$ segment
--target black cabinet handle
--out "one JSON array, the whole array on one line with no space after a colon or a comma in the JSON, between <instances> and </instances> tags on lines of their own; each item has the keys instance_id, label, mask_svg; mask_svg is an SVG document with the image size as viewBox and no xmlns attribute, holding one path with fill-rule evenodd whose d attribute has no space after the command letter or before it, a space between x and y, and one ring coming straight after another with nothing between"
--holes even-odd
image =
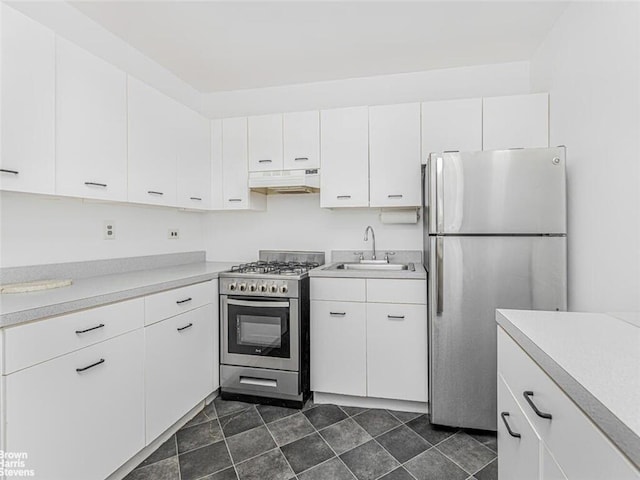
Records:
<instances>
[{"instance_id":1,"label":"black cabinet handle","mask_svg":"<svg viewBox=\"0 0 640 480\"><path fill-rule=\"evenodd\" d=\"M351 195L338 195L337 198L340 199L350 199L351 197Z\"/></svg>"},{"instance_id":2,"label":"black cabinet handle","mask_svg":"<svg viewBox=\"0 0 640 480\"><path fill-rule=\"evenodd\" d=\"M5 173L13 174L14 175L18 175L19 173L19 171L12 170L8 169L0 169L0 172Z\"/></svg>"},{"instance_id":3,"label":"black cabinet handle","mask_svg":"<svg viewBox=\"0 0 640 480\"><path fill-rule=\"evenodd\" d=\"M98 325L87 329L81 330L76 330L75 333L77 334L81 334L86 333L90 331L96 330L104 327L105 325L101 323L101 324Z\"/></svg>"},{"instance_id":4,"label":"black cabinet handle","mask_svg":"<svg viewBox=\"0 0 640 480\"><path fill-rule=\"evenodd\" d=\"M153 195L157 195L162 196L163 194L163 192L155 191L149 191L146 193Z\"/></svg>"},{"instance_id":5,"label":"black cabinet handle","mask_svg":"<svg viewBox=\"0 0 640 480\"><path fill-rule=\"evenodd\" d=\"M178 304L182 304L193 300L192 299L191 297L181 300L175 302Z\"/></svg>"},{"instance_id":6,"label":"black cabinet handle","mask_svg":"<svg viewBox=\"0 0 640 480\"><path fill-rule=\"evenodd\" d=\"M270 159L262 159L257 161L259 162L257 163L270 163L273 161Z\"/></svg>"},{"instance_id":7,"label":"black cabinet handle","mask_svg":"<svg viewBox=\"0 0 640 480\"><path fill-rule=\"evenodd\" d=\"M506 417L510 416L511 415L507 412L502 412L500 415L509 434L513 437L517 438L521 438L521 434L514 432L511 428L507 421Z\"/></svg>"},{"instance_id":8,"label":"black cabinet handle","mask_svg":"<svg viewBox=\"0 0 640 480\"><path fill-rule=\"evenodd\" d=\"M193 326L193 323L190 323L182 327L177 328L177 331L182 331L187 329Z\"/></svg>"},{"instance_id":9,"label":"black cabinet handle","mask_svg":"<svg viewBox=\"0 0 640 480\"><path fill-rule=\"evenodd\" d=\"M403 198L403 195L401 194L392 194L388 195L388 198Z\"/></svg>"},{"instance_id":10,"label":"black cabinet handle","mask_svg":"<svg viewBox=\"0 0 640 480\"><path fill-rule=\"evenodd\" d=\"M200 197L190 197L190 200L198 201L202 201L202 198Z\"/></svg>"},{"instance_id":11,"label":"black cabinet handle","mask_svg":"<svg viewBox=\"0 0 640 480\"><path fill-rule=\"evenodd\" d=\"M240 202L243 200L240 198L229 198L228 201L231 202Z\"/></svg>"},{"instance_id":12,"label":"black cabinet handle","mask_svg":"<svg viewBox=\"0 0 640 480\"><path fill-rule=\"evenodd\" d=\"M107 187L107 184L94 182L84 182L85 185L90 186L95 186L105 188Z\"/></svg>"},{"instance_id":13,"label":"black cabinet handle","mask_svg":"<svg viewBox=\"0 0 640 480\"><path fill-rule=\"evenodd\" d=\"M345 316L346 314L346 312L330 312L330 315L335 316Z\"/></svg>"},{"instance_id":14,"label":"black cabinet handle","mask_svg":"<svg viewBox=\"0 0 640 480\"><path fill-rule=\"evenodd\" d=\"M525 399L530 406L539 417L547 419L552 419L552 414L543 412L539 410L530 397L534 397L534 392L532 391L525 391L524 390L523 395Z\"/></svg>"},{"instance_id":15,"label":"black cabinet handle","mask_svg":"<svg viewBox=\"0 0 640 480\"><path fill-rule=\"evenodd\" d=\"M406 317L403 315L387 315L388 319L403 319Z\"/></svg>"},{"instance_id":16,"label":"black cabinet handle","mask_svg":"<svg viewBox=\"0 0 640 480\"><path fill-rule=\"evenodd\" d=\"M85 371L101 364L105 362L105 359L100 359L100 360L92 364L85 367L80 368L76 368L76 372L80 373L81 372Z\"/></svg>"},{"instance_id":17,"label":"black cabinet handle","mask_svg":"<svg viewBox=\"0 0 640 480\"><path fill-rule=\"evenodd\" d=\"M298 157L294 158L294 161L307 161L310 159L307 157Z\"/></svg>"}]
</instances>

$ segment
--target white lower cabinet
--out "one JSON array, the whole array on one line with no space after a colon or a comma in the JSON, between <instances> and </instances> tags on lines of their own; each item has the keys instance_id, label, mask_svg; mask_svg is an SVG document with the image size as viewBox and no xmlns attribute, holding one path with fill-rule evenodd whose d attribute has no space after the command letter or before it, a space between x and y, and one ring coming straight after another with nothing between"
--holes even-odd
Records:
<instances>
[{"instance_id":1,"label":"white lower cabinet","mask_svg":"<svg viewBox=\"0 0 640 480\"><path fill-rule=\"evenodd\" d=\"M6 451L28 453L25 469L34 469L35 477L50 480L71 480L104 479L144 447L144 397L143 384L144 336L142 328L134 331L14 373L5 377L6 397Z\"/></svg>"},{"instance_id":2,"label":"white lower cabinet","mask_svg":"<svg viewBox=\"0 0 640 480\"><path fill-rule=\"evenodd\" d=\"M427 336L426 305L382 304L368 303L366 307L367 327L367 394L372 397L427 402L427 365L426 344Z\"/></svg>"},{"instance_id":3,"label":"white lower cabinet","mask_svg":"<svg viewBox=\"0 0 640 480\"><path fill-rule=\"evenodd\" d=\"M212 304L204 306L159 322L145 328L145 386L146 444L150 443L191 409L213 391L214 376L212 371L214 364L212 341L214 337L213 329L216 324Z\"/></svg>"},{"instance_id":4,"label":"white lower cabinet","mask_svg":"<svg viewBox=\"0 0 640 480\"><path fill-rule=\"evenodd\" d=\"M603 479L632 480L640 480L640 473L617 448L560 388L502 328L498 328L498 373L503 382L513 394L512 398L517 404L541 442L548 451L540 453L541 471L546 472L535 478L547 479L564 478L582 480L599 480ZM514 461L508 443L513 440L508 436L500 435L500 429L498 436L499 450L499 465L508 464ZM499 391L498 404L499 414L507 409L515 409L514 404L506 407ZM516 476L502 477L502 467L500 467L501 478L521 478Z\"/></svg>"},{"instance_id":5,"label":"white lower cabinet","mask_svg":"<svg viewBox=\"0 0 640 480\"><path fill-rule=\"evenodd\" d=\"M423 296L414 291L419 283L426 292L425 280L397 280L338 278L311 278L311 389L315 392L418 402L427 402L427 320L426 304L420 304ZM401 291L405 286L410 295L397 295L398 303L393 302L388 292ZM416 304L401 303L415 300ZM385 298L385 303L380 302L379 298Z\"/></svg>"},{"instance_id":6,"label":"white lower cabinet","mask_svg":"<svg viewBox=\"0 0 640 480\"><path fill-rule=\"evenodd\" d=\"M311 343L311 390L316 391L358 396L366 396L366 355L367 351L366 342L366 308L365 303L311 300L311 324L310 329Z\"/></svg>"}]
</instances>

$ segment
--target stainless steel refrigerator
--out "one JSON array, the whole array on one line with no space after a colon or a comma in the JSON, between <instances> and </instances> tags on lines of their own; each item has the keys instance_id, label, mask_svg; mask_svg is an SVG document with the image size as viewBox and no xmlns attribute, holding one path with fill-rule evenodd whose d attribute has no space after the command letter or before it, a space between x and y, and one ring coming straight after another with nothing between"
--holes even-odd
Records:
<instances>
[{"instance_id":1,"label":"stainless steel refrigerator","mask_svg":"<svg viewBox=\"0 0 640 480\"><path fill-rule=\"evenodd\" d=\"M566 210L565 147L554 148L431 154L424 171L425 247L425 265L428 271L429 393L431 422L435 424L490 430L497 430L497 364L495 311L499 308L545 310L566 310Z\"/></svg>"}]
</instances>

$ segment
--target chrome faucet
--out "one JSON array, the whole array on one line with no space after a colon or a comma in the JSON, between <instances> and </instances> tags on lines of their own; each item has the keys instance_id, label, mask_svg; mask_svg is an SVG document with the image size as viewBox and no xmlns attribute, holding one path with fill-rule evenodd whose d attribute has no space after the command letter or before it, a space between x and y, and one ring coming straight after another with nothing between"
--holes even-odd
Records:
<instances>
[{"instance_id":1,"label":"chrome faucet","mask_svg":"<svg viewBox=\"0 0 640 480\"><path fill-rule=\"evenodd\" d=\"M372 227L371 226L367 226L365 230L364 241L368 241L368 234L369 230L371 231L372 239L372 245L373 249L372 260L376 260L376 252L375 237L375 233Z\"/></svg>"}]
</instances>

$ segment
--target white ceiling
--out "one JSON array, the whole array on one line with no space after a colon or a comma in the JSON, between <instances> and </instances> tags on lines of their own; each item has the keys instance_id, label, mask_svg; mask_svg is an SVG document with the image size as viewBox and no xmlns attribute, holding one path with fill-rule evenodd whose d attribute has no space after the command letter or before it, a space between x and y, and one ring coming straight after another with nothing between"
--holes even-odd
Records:
<instances>
[{"instance_id":1,"label":"white ceiling","mask_svg":"<svg viewBox=\"0 0 640 480\"><path fill-rule=\"evenodd\" d=\"M202 92L243 89L428 70L452 67L528 60L566 6L567 2L365 2L284 2L98 1L94 2L72 2L73 6Z\"/></svg>"}]
</instances>

